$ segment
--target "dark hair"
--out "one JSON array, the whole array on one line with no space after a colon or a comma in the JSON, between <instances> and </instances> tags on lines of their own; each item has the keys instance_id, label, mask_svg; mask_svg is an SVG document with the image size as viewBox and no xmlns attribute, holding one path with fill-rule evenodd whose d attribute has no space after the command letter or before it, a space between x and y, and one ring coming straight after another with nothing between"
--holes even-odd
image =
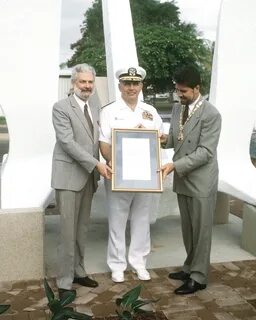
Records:
<instances>
[{"instance_id":1,"label":"dark hair","mask_svg":"<svg viewBox=\"0 0 256 320\"><path fill-rule=\"evenodd\" d=\"M202 84L201 83L201 79L200 74L197 68L193 66L185 66L184 68L177 73L176 73L174 77L174 81L175 83L185 85L193 89L194 88L198 85Z\"/></svg>"}]
</instances>

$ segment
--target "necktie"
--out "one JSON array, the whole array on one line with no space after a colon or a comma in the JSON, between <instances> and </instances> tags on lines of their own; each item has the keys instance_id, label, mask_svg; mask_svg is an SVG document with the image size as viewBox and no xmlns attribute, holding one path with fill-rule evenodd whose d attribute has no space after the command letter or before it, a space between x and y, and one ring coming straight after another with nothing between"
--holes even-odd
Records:
<instances>
[{"instance_id":1,"label":"necktie","mask_svg":"<svg viewBox=\"0 0 256 320\"><path fill-rule=\"evenodd\" d=\"M186 105L183 113L182 124L183 126L186 121L188 117L189 113L189 107L190 106Z\"/></svg>"},{"instance_id":2,"label":"necktie","mask_svg":"<svg viewBox=\"0 0 256 320\"><path fill-rule=\"evenodd\" d=\"M85 104L84 109L84 114L87 121L92 134L93 134L93 126L88 110L88 106L89 105Z\"/></svg>"}]
</instances>

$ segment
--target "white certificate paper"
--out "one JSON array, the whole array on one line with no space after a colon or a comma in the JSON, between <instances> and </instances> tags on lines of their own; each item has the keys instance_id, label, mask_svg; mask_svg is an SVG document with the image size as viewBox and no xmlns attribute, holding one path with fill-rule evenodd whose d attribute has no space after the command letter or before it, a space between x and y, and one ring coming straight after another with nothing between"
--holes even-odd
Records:
<instances>
[{"instance_id":1,"label":"white certificate paper","mask_svg":"<svg viewBox=\"0 0 256 320\"><path fill-rule=\"evenodd\" d=\"M123 164L122 169L122 176L123 180L151 180L150 152L150 143L149 139L142 138L136 139L138 138L122 138L122 160Z\"/></svg>"}]
</instances>

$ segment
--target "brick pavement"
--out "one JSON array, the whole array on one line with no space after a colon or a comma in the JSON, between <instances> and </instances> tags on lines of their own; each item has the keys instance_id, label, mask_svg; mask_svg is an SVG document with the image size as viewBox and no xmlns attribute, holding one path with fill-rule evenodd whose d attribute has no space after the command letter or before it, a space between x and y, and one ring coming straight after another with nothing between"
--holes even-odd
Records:
<instances>
[{"instance_id":1,"label":"brick pavement","mask_svg":"<svg viewBox=\"0 0 256 320\"><path fill-rule=\"evenodd\" d=\"M207 288L194 294L186 296L177 296L172 292L181 282L168 279L167 275L171 271L177 270L177 268L163 268L150 270L152 280L147 282L142 282L143 286L141 298L161 299L152 306L153 310L163 312L167 319L182 320L235 320L239 319L256 320L256 260L244 261L221 263L216 263L211 265L210 282ZM42 320L49 319L49 314L47 310L47 300L44 293L43 282L32 280L33 281L6 283L0 283L0 304L11 304L11 307L6 314L0 316L0 320ZM110 278L110 273L98 274L92 275L101 285L97 288L93 289L76 286L73 287L77 289L77 297L74 304L77 311L82 312L98 317L103 317L115 314L115 299L119 297L139 283L135 276L131 271L127 271L125 275L127 281L120 284L114 284ZM50 280L49 282L56 293L55 280Z\"/></svg>"}]
</instances>

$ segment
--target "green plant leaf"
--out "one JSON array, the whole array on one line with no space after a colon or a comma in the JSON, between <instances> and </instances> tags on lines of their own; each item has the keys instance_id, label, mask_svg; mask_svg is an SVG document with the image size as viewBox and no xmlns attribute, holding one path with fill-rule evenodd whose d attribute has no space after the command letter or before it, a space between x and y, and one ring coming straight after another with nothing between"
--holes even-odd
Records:
<instances>
[{"instance_id":1,"label":"green plant leaf","mask_svg":"<svg viewBox=\"0 0 256 320\"><path fill-rule=\"evenodd\" d=\"M0 314L1 314L7 311L10 307L10 305L0 305Z\"/></svg>"},{"instance_id":2,"label":"green plant leaf","mask_svg":"<svg viewBox=\"0 0 256 320\"><path fill-rule=\"evenodd\" d=\"M66 315L67 311L68 310L73 311L73 308L71 307L64 307L66 308L62 308L52 316L51 320L64 320L68 319L66 320L70 319L70 317Z\"/></svg>"},{"instance_id":3,"label":"green plant leaf","mask_svg":"<svg viewBox=\"0 0 256 320\"><path fill-rule=\"evenodd\" d=\"M131 306L133 310L140 307L144 305L146 305L152 302L150 301L152 300L137 300L131 305L133 306Z\"/></svg>"},{"instance_id":4,"label":"green plant leaf","mask_svg":"<svg viewBox=\"0 0 256 320\"><path fill-rule=\"evenodd\" d=\"M52 315L51 320L68 320L68 318L65 314L65 310L63 309L62 309L57 313L53 314L53 317Z\"/></svg>"},{"instance_id":5,"label":"green plant leaf","mask_svg":"<svg viewBox=\"0 0 256 320\"><path fill-rule=\"evenodd\" d=\"M125 320L131 320L132 319L132 315L130 311L124 310L126 311L123 311L122 315L122 319Z\"/></svg>"},{"instance_id":6,"label":"green plant leaf","mask_svg":"<svg viewBox=\"0 0 256 320\"><path fill-rule=\"evenodd\" d=\"M139 285L134 288L126 293L122 298L122 300L121 305L125 307L130 306L137 300L140 294L142 286L140 285Z\"/></svg>"},{"instance_id":7,"label":"green plant leaf","mask_svg":"<svg viewBox=\"0 0 256 320\"><path fill-rule=\"evenodd\" d=\"M44 287L47 298L49 302L49 303L53 301L55 298L54 294L45 277L44 279Z\"/></svg>"},{"instance_id":8,"label":"green plant leaf","mask_svg":"<svg viewBox=\"0 0 256 320\"><path fill-rule=\"evenodd\" d=\"M63 307L69 304L75 300L76 296L76 292L72 291L67 291L63 293L62 298L60 301L60 305Z\"/></svg>"},{"instance_id":9,"label":"green plant leaf","mask_svg":"<svg viewBox=\"0 0 256 320\"><path fill-rule=\"evenodd\" d=\"M67 316L67 319L72 318L70 319L84 320L88 320L92 319L92 317L86 314L80 313L70 309L71 308L64 308L64 313L63 313L66 318Z\"/></svg>"},{"instance_id":10,"label":"green plant leaf","mask_svg":"<svg viewBox=\"0 0 256 320\"><path fill-rule=\"evenodd\" d=\"M141 307L145 305L159 301L160 299L150 299L146 300L138 300L133 303L131 307L134 311L134 312L138 312L136 311Z\"/></svg>"},{"instance_id":11,"label":"green plant leaf","mask_svg":"<svg viewBox=\"0 0 256 320\"><path fill-rule=\"evenodd\" d=\"M148 311L143 309L138 308L138 310L137 308L135 312L134 310L134 314L137 314L135 315L139 314L143 314L148 313L146 314L151 313L152 313L152 311Z\"/></svg>"},{"instance_id":12,"label":"green plant leaf","mask_svg":"<svg viewBox=\"0 0 256 320\"><path fill-rule=\"evenodd\" d=\"M52 300L52 301L48 303L48 306L50 310L53 314L60 312L63 308L61 305L59 300L56 299Z\"/></svg>"}]
</instances>

